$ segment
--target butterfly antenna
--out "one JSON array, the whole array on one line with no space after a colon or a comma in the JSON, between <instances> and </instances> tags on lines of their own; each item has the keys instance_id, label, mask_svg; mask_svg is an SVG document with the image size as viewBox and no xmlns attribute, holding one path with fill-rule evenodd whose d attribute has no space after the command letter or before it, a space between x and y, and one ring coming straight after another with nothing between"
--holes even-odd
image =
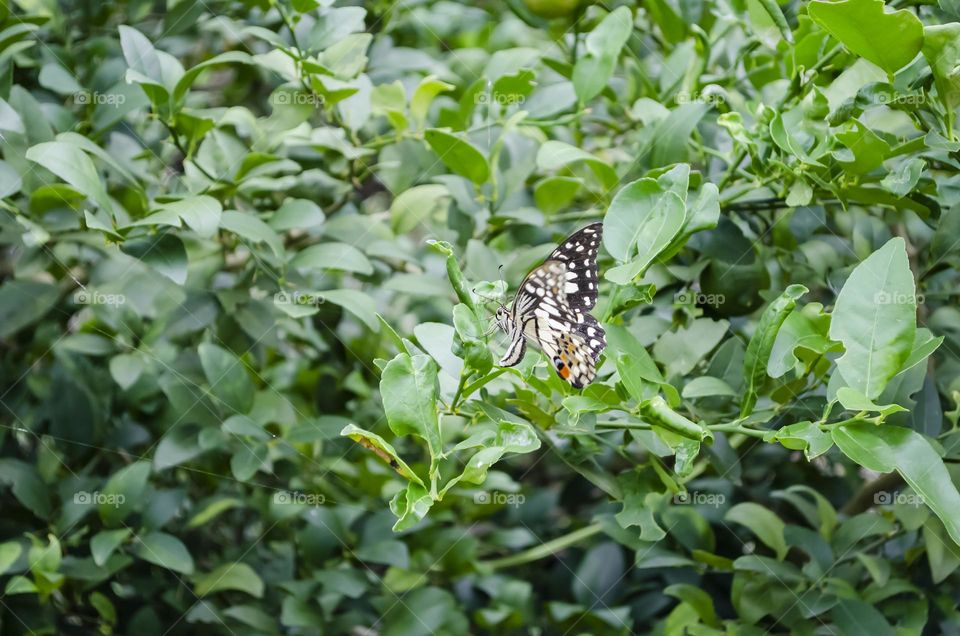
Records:
<instances>
[{"instance_id":1,"label":"butterfly antenna","mask_svg":"<svg viewBox=\"0 0 960 636\"><path fill-rule=\"evenodd\" d=\"M501 264L498 269L500 280L503 284L504 295L506 293L507 288L505 280L503 276L503 270L504 266L505 265ZM503 304L501 301L500 305L503 306Z\"/></svg>"},{"instance_id":2,"label":"butterfly antenna","mask_svg":"<svg viewBox=\"0 0 960 636\"><path fill-rule=\"evenodd\" d=\"M496 298L490 297L480 293L476 291L476 287L475 286L472 290L474 294L483 299L487 301L494 301L499 302Z\"/></svg>"}]
</instances>

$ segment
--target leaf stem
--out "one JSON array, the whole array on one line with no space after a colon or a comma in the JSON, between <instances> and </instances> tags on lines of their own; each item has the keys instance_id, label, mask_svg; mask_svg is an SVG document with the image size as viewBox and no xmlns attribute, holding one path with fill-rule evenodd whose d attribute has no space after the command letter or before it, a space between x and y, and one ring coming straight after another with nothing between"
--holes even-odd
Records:
<instances>
[{"instance_id":1,"label":"leaf stem","mask_svg":"<svg viewBox=\"0 0 960 636\"><path fill-rule=\"evenodd\" d=\"M507 557L481 562L482 565L495 570L525 564L551 556L562 550L575 545L601 532L602 528L600 523L594 523L542 544L524 551Z\"/></svg>"}]
</instances>

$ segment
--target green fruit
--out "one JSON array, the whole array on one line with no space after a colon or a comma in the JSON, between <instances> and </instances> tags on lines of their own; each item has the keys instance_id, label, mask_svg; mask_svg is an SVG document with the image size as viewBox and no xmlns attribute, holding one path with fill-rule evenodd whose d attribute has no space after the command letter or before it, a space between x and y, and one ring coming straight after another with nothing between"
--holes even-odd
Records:
<instances>
[{"instance_id":1,"label":"green fruit","mask_svg":"<svg viewBox=\"0 0 960 636\"><path fill-rule=\"evenodd\" d=\"M549 19L569 16L575 12L580 4L581 0L524 0L524 4L531 12L540 17Z\"/></svg>"},{"instance_id":2,"label":"green fruit","mask_svg":"<svg viewBox=\"0 0 960 636\"><path fill-rule=\"evenodd\" d=\"M719 317L740 316L750 314L762 305L764 301L759 292L770 287L770 275L760 262L735 264L713 259L700 277L700 287L703 295L718 301L706 308L708 312Z\"/></svg>"}]
</instances>

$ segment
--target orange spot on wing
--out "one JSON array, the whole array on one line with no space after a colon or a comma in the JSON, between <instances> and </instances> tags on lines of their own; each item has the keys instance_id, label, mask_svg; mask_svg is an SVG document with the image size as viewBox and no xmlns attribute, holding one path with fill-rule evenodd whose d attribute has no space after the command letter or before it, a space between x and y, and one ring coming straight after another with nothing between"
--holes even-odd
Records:
<instances>
[{"instance_id":1,"label":"orange spot on wing","mask_svg":"<svg viewBox=\"0 0 960 636\"><path fill-rule=\"evenodd\" d=\"M564 366L557 370L563 379L568 379L570 375L570 371L568 366Z\"/></svg>"}]
</instances>

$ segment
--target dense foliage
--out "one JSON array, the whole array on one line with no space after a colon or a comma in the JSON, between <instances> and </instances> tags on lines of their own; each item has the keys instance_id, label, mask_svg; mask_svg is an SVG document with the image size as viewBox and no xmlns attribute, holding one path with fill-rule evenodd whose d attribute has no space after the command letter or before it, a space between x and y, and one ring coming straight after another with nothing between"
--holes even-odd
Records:
<instances>
[{"instance_id":1,"label":"dense foliage","mask_svg":"<svg viewBox=\"0 0 960 636\"><path fill-rule=\"evenodd\" d=\"M957 307L960 255L960 6L953 0L692 0L509 2L283 0L130 2L19 0L0 4L0 632L4 634L572 634L957 633L960 629L960 431L960 312ZM597 219L604 225L598 317L609 339L595 383L574 391L532 347L518 367L499 368L505 338L489 333L492 312L567 233Z\"/></svg>"}]
</instances>

